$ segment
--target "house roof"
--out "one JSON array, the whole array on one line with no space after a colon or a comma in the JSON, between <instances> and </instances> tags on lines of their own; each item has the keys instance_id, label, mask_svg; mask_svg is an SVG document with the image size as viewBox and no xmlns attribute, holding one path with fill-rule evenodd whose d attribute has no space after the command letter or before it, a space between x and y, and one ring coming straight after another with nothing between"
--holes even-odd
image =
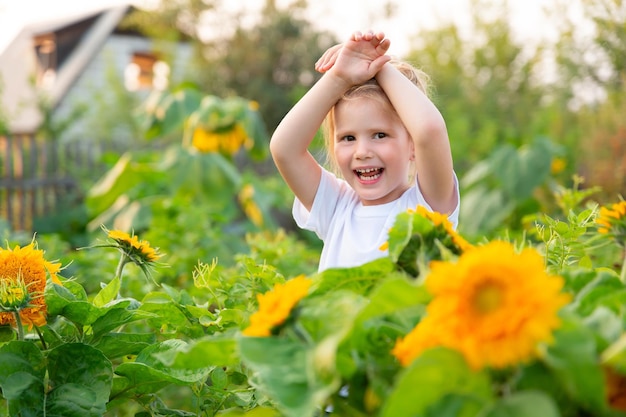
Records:
<instances>
[{"instance_id":1,"label":"house roof","mask_svg":"<svg viewBox=\"0 0 626 417\"><path fill-rule=\"evenodd\" d=\"M31 80L37 67L37 57L34 40L38 35L54 33L57 40L57 70L53 82L46 86L45 91L53 106L58 103L116 27L130 7L130 1L116 0L94 0L87 2L74 3L75 7L71 9L63 6L71 1L58 0L54 2L31 0L10 3L14 4L19 3L23 6L31 5L31 12L24 14L17 8L0 3L0 25L3 29L0 33L0 90L1 96L0 111L9 121L9 130L15 133L26 133L34 131L40 123L42 118L36 105L37 95Z\"/></svg>"}]
</instances>

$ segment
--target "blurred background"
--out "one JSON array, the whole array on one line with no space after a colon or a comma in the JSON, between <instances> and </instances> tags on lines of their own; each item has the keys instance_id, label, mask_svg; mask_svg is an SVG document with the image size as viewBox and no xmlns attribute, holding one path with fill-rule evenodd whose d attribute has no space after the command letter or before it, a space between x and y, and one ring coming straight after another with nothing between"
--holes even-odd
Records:
<instances>
[{"instance_id":1,"label":"blurred background","mask_svg":"<svg viewBox=\"0 0 626 417\"><path fill-rule=\"evenodd\" d=\"M626 8L624 0L577 0L355 1L190 0L137 2L114 1L5 1L0 2L0 230L4 240L49 239L59 255L92 241L102 226L140 233L168 254L169 276L175 280L189 275L195 261L217 257L226 264L235 262L236 253L251 251L286 272L315 270L319 245L315 237L294 228L290 213L292 197L275 170L267 151L269 135L286 112L319 77L312 65L326 48L345 39L353 30L383 30L392 41L391 54L410 61L431 75L434 87L432 98L446 119L462 196L460 231L472 241L500 235L527 236L534 213L566 217L574 204L614 202L626 193ZM563 189L581 190L577 201L563 201ZM313 151L322 159L321 141L316 140ZM281 257L285 250L302 256Z\"/></svg>"}]
</instances>

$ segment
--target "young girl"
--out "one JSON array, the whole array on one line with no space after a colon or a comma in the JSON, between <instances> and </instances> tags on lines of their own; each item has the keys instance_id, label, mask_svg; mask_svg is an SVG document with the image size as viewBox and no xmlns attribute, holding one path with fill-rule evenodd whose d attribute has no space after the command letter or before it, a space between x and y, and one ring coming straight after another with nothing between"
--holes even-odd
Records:
<instances>
[{"instance_id":1,"label":"young girl","mask_svg":"<svg viewBox=\"0 0 626 417\"><path fill-rule=\"evenodd\" d=\"M271 137L270 150L278 170L296 197L293 208L294 219L300 227L314 231L324 242L319 267L320 271L330 268L356 266L387 255L380 247L385 241L398 213L421 205L433 211L447 214L455 227L458 219L459 195L445 123L440 113L424 92L423 74L407 64L394 63L386 53L390 45L383 33L365 33L355 32L348 41L328 49L316 64L316 69L324 74L320 79L285 116ZM343 179L339 178L322 168L307 149L325 118L327 127L326 143L329 158Z\"/></svg>"}]
</instances>

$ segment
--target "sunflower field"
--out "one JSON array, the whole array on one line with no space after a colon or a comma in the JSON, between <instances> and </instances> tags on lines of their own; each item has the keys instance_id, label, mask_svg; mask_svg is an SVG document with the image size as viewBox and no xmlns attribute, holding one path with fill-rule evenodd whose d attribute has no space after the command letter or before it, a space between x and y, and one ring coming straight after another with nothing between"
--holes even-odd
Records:
<instances>
[{"instance_id":1,"label":"sunflower field","mask_svg":"<svg viewBox=\"0 0 626 417\"><path fill-rule=\"evenodd\" d=\"M317 250L281 227L268 227L272 206L281 195L277 187L235 168L238 150L251 157L264 138L255 103L240 99L200 98L193 93L164 97L151 120L153 129L182 129L184 141L153 155L123 155L88 196L87 205L93 213L93 239L75 250L55 236L9 237L0 252L0 359L1 415L11 416L247 416L251 417L396 416L626 416L626 285L626 201L601 206L589 198L594 189L551 187L563 215L559 218L537 213L524 216L525 233L470 239L454 229L445 216L417 207L398 216L384 247L390 255L358 267L316 272ZM180 107L195 109L180 121ZM239 253L229 262L219 261L232 251Z\"/></svg>"}]
</instances>

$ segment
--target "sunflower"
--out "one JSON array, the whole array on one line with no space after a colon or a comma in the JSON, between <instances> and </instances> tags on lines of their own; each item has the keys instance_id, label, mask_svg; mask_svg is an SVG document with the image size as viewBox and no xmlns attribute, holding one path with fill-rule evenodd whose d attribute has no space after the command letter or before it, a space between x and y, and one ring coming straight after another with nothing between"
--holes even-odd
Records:
<instances>
[{"instance_id":1,"label":"sunflower","mask_svg":"<svg viewBox=\"0 0 626 417\"><path fill-rule=\"evenodd\" d=\"M552 341L552 333L560 324L557 311L569 301L569 296L561 292L563 281L561 277L549 275L545 271L543 259L536 250L528 248L518 253L510 243L495 241L462 254L456 263L448 262L432 262L430 274L426 277L426 287L433 296L424 319L404 338L398 341L392 352L402 364L407 365L424 350L433 346L443 346L461 352L472 367L478 369L485 367L502 368L532 359L538 354L538 345Z\"/></svg>"},{"instance_id":2,"label":"sunflower","mask_svg":"<svg viewBox=\"0 0 626 417\"><path fill-rule=\"evenodd\" d=\"M302 275L281 284L276 284L273 289L264 294L258 294L257 298L259 305L259 310L251 315L250 320L250 325L243 332L244 335L251 336L270 336L275 328L283 324L289 317L291 312L298 302L307 295L309 288L311 284L311 280Z\"/></svg>"},{"instance_id":3,"label":"sunflower","mask_svg":"<svg viewBox=\"0 0 626 417\"><path fill-rule=\"evenodd\" d=\"M443 228L447 234L451 239L457 250L463 252L474 247L455 231L453 225L447 216L441 213L430 211L422 206L417 206L415 213L431 221L436 228Z\"/></svg>"},{"instance_id":4,"label":"sunflower","mask_svg":"<svg viewBox=\"0 0 626 417\"><path fill-rule=\"evenodd\" d=\"M208 153L220 151L227 155L234 155L243 147L249 149L253 146L253 141L248 135L241 123L236 123L228 127L222 128L212 131L199 126L195 128L192 138L192 144L200 153Z\"/></svg>"},{"instance_id":5,"label":"sunflower","mask_svg":"<svg viewBox=\"0 0 626 417\"><path fill-rule=\"evenodd\" d=\"M400 269L415 277L427 270L430 262L434 260L440 260L448 258L452 255L456 256L474 247L455 231L453 225L445 214L431 211L422 206L417 206L416 209L409 209L397 216L393 226L389 231L388 241L378 248L383 251L388 250L392 261L396 263Z\"/></svg>"},{"instance_id":6,"label":"sunflower","mask_svg":"<svg viewBox=\"0 0 626 417\"><path fill-rule=\"evenodd\" d=\"M157 248L151 247L149 241L141 240L135 235L131 235L125 232L117 230L113 230L111 231L107 231L107 236L114 241L114 247L116 247L131 261L141 267L155 263L163 255L159 253Z\"/></svg>"},{"instance_id":7,"label":"sunflower","mask_svg":"<svg viewBox=\"0 0 626 417\"><path fill-rule=\"evenodd\" d=\"M192 144L199 152L203 153L216 152L219 150L220 140L220 136L219 134L208 131L201 127L197 127L194 131L192 139Z\"/></svg>"},{"instance_id":8,"label":"sunflower","mask_svg":"<svg viewBox=\"0 0 626 417\"><path fill-rule=\"evenodd\" d=\"M626 245L626 201L621 201L608 206L604 206L600 208L596 223L599 225L598 232L602 234L611 234L620 246L625 247Z\"/></svg>"},{"instance_id":9,"label":"sunflower","mask_svg":"<svg viewBox=\"0 0 626 417\"><path fill-rule=\"evenodd\" d=\"M47 307L43 296L48 275L54 283L61 284L56 274L61 270L60 263L45 261L44 256L44 251L37 249L36 243L33 242L23 247L17 246L13 249L0 248L0 325L16 325L16 319L14 313L19 312L19 316L22 323L27 324L30 330L34 326L41 326L46 324Z\"/></svg>"},{"instance_id":10,"label":"sunflower","mask_svg":"<svg viewBox=\"0 0 626 417\"><path fill-rule=\"evenodd\" d=\"M253 186L247 183L241 190L238 195L238 199L244 212L253 224L259 227L263 225L264 220L261 210L255 201L254 198L255 191Z\"/></svg>"}]
</instances>

